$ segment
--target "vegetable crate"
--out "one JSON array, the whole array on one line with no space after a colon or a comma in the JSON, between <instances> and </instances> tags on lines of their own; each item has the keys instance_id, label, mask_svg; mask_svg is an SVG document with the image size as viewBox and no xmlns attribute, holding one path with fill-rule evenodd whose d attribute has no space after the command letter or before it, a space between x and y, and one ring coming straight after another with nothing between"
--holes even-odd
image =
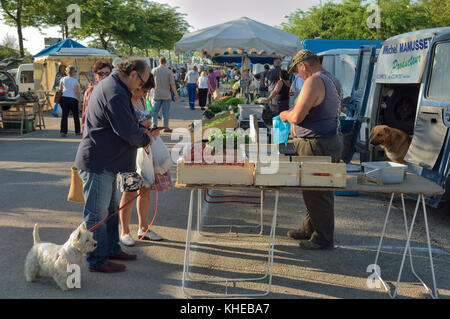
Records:
<instances>
[{"instance_id":1,"label":"vegetable crate","mask_svg":"<svg viewBox=\"0 0 450 319\"><path fill-rule=\"evenodd\" d=\"M306 162L301 162L300 177L300 186L323 187L346 187L346 163L332 163Z\"/></svg>"},{"instance_id":2,"label":"vegetable crate","mask_svg":"<svg viewBox=\"0 0 450 319\"><path fill-rule=\"evenodd\" d=\"M185 164L183 160L179 160L177 164L177 184L212 185L244 185L248 186L253 184L253 179L254 165L246 161L242 164L238 165L214 164Z\"/></svg>"},{"instance_id":3,"label":"vegetable crate","mask_svg":"<svg viewBox=\"0 0 450 319\"><path fill-rule=\"evenodd\" d=\"M255 180L254 184L260 186L300 186L300 163L294 162L279 162L273 161L267 164L265 163L257 162L255 168Z\"/></svg>"}]
</instances>

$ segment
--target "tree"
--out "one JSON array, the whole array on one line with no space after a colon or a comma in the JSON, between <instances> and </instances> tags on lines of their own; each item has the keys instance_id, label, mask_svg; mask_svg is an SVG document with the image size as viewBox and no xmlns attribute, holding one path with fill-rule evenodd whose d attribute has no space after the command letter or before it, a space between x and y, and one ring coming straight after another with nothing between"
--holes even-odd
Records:
<instances>
[{"instance_id":1,"label":"tree","mask_svg":"<svg viewBox=\"0 0 450 319\"><path fill-rule=\"evenodd\" d=\"M448 1L436 0L374 0L370 1L354 0L345 0L341 3L328 2L321 7L315 6L305 11L299 10L289 15L288 22L281 24L284 30L298 35L301 39L318 37L326 39L364 39L383 40L398 34L421 29L450 25L450 5ZM380 28L369 28L367 21L373 12L367 10L370 4L379 4L381 24Z\"/></svg>"},{"instance_id":2,"label":"tree","mask_svg":"<svg viewBox=\"0 0 450 319\"><path fill-rule=\"evenodd\" d=\"M28 9L33 18L33 26L38 28L41 32L43 28L57 26L61 27L62 35L63 39L70 37L72 30L69 30L68 18L69 18L72 12L66 12L71 5L77 5L81 7L89 0L49 0L45 1L41 0L26 0L29 4Z\"/></svg>"},{"instance_id":3,"label":"tree","mask_svg":"<svg viewBox=\"0 0 450 319\"><path fill-rule=\"evenodd\" d=\"M23 43L24 39L23 36L22 29L26 26L32 25L31 21L31 17L28 13L27 9L30 2L22 0L0 0L1 7L3 11L6 24L11 26L15 26L17 29L20 56L23 57L25 56L25 52Z\"/></svg>"}]
</instances>

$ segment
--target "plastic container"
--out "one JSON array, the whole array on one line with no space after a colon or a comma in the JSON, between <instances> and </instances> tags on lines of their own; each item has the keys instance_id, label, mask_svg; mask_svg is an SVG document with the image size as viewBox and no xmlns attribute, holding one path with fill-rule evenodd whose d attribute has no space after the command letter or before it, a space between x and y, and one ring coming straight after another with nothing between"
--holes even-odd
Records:
<instances>
[{"instance_id":1,"label":"plastic container","mask_svg":"<svg viewBox=\"0 0 450 319\"><path fill-rule=\"evenodd\" d=\"M257 116L258 120L261 120L264 107L263 105L247 104L238 104L240 116L240 120L249 120L249 115L253 114Z\"/></svg>"},{"instance_id":2,"label":"plastic container","mask_svg":"<svg viewBox=\"0 0 450 319\"><path fill-rule=\"evenodd\" d=\"M366 162L360 163L364 170L364 174L368 177L377 178L381 180L383 184L398 184L403 183L406 170L407 166L402 164L392 162L384 161L378 162Z\"/></svg>"}]
</instances>

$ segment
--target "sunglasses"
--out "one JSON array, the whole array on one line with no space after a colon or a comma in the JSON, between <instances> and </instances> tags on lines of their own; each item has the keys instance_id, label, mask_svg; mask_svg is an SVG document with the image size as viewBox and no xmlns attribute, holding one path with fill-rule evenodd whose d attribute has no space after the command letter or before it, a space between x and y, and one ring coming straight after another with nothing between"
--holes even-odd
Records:
<instances>
[{"instance_id":1,"label":"sunglasses","mask_svg":"<svg viewBox=\"0 0 450 319\"><path fill-rule=\"evenodd\" d=\"M105 76L109 76L110 72L99 72L96 74L102 77Z\"/></svg>"}]
</instances>

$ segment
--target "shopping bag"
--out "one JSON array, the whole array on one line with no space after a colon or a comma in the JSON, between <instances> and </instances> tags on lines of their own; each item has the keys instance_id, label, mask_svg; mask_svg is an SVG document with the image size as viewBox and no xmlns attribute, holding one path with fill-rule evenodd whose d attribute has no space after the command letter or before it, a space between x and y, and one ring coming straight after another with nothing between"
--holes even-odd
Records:
<instances>
[{"instance_id":1,"label":"shopping bag","mask_svg":"<svg viewBox=\"0 0 450 319\"><path fill-rule=\"evenodd\" d=\"M216 89L213 93L213 99L216 100L220 99L221 98L221 94L219 90L216 88Z\"/></svg>"},{"instance_id":2,"label":"shopping bag","mask_svg":"<svg viewBox=\"0 0 450 319\"><path fill-rule=\"evenodd\" d=\"M147 187L153 184L155 180L155 177L153 163L153 155L150 148L140 148L137 150L136 165L137 169L137 173L142 177Z\"/></svg>"},{"instance_id":3,"label":"shopping bag","mask_svg":"<svg viewBox=\"0 0 450 319\"><path fill-rule=\"evenodd\" d=\"M57 117L61 117L62 115L62 109L60 105L61 104L56 103L51 113L52 113L53 116Z\"/></svg>"},{"instance_id":4,"label":"shopping bag","mask_svg":"<svg viewBox=\"0 0 450 319\"><path fill-rule=\"evenodd\" d=\"M187 88L185 87L181 87L179 91L180 91L179 94L180 97L186 97L188 95L187 90Z\"/></svg>"},{"instance_id":5,"label":"shopping bag","mask_svg":"<svg viewBox=\"0 0 450 319\"><path fill-rule=\"evenodd\" d=\"M71 170L71 183L67 200L71 202L80 203L84 203L85 201L83 191L83 183L79 175L78 170L76 167L72 167Z\"/></svg>"},{"instance_id":6,"label":"shopping bag","mask_svg":"<svg viewBox=\"0 0 450 319\"><path fill-rule=\"evenodd\" d=\"M272 118L273 126L273 130L274 144L280 144L284 143L286 146L289 137L290 127L290 123L288 122L283 122L280 117L278 114L278 116Z\"/></svg>"},{"instance_id":7,"label":"shopping bag","mask_svg":"<svg viewBox=\"0 0 450 319\"><path fill-rule=\"evenodd\" d=\"M157 136L153 141L151 145L151 151L153 158L153 162L154 172L157 174L163 174L167 172L171 167L173 163L172 162L169 150L168 149L162 140L160 136Z\"/></svg>"}]
</instances>

